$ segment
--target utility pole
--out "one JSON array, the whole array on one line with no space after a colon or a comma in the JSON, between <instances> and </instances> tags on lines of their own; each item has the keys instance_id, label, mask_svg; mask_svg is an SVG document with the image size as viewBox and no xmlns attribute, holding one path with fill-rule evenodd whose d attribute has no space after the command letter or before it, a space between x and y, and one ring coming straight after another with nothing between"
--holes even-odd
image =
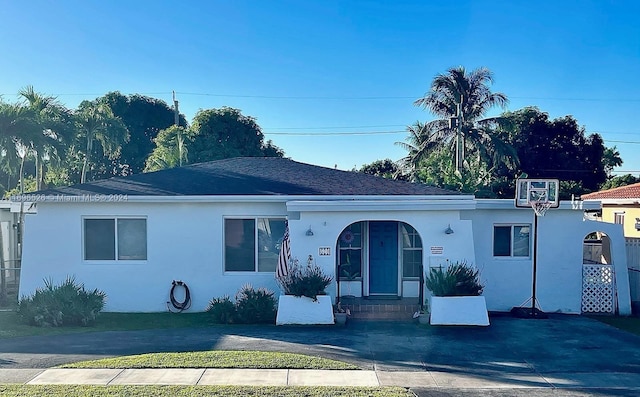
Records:
<instances>
[{"instance_id":1,"label":"utility pole","mask_svg":"<svg viewBox=\"0 0 640 397\"><path fill-rule=\"evenodd\" d=\"M464 142L462 132L463 117L462 113L462 109L463 95L460 96L460 101L457 105L456 136L456 173L462 173L463 164L464 156Z\"/></svg>"},{"instance_id":2,"label":"utility pole","mask_svg":"<svg viewBox=\"0 0 640 397\"><path fill-rule=\"evenodd\" d=\"M175 91L172 91L173 99L174 107L173 105L174 111L174 122L175 126L179 126L179 109L178 102L176 99Z\"/></svg>"},{"instance_id":3,"label":"utility pole","mask_svg":"<svg viewBox=\"0 0 640 397\"><path fill-rule=\"evenodd\" d=\"M178 102L176 98L175 91L172 91L173 100L174 106L173 105L174 111L174 124L177 128L177 144L179 160L179 164L180 168L183 164L184 143L179 124L179 107Z\"/></svg>"}]
</instances>

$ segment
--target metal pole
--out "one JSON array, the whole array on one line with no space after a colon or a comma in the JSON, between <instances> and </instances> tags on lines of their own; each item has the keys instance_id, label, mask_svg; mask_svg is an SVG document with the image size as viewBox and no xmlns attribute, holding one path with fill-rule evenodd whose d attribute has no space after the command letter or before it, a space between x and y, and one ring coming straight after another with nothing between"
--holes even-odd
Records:
<instances>
[{"instance_id":1,"label":"metal pole","mask_svg":"<svg viewBox=\"0 0 640 397\"><path fill-rule=\"evenodd\" d=\"M534 221L533 256L533 275L532 291L531 316L534 317L536 316L535 308L536 304L536 294L537 272L537 244L538 222L538 215L534 213Z\"/></svg>"},{"instance_id":2,"label":"metal pole","mask_svg":"<svg viewBox=\"0 0 640 397\"><path fill-rule=\"evenodd\" d=\"M421 263L420 267L420 283L419 296L420 310L424 312L424 267Z\"/></svg>"}]
</instances>

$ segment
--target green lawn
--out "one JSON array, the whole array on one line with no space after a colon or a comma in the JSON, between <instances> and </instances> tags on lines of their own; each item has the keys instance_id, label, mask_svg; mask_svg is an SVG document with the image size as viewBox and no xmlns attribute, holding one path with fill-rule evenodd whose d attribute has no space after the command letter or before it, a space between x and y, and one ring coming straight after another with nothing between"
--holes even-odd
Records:
<instances>
[{"instance_id":1,"label":"green lawn","mask_svg":"<svg viewBox=\"0 0 640 397\"><path fill-rule=\"evenodd\" d=\"M265 369L329 369L333 370L358 369L358 367L344 362L300 354L256 351L205 351L201 352L167 353L156 353L118 357L106 359L87 361L62 365L61 368L189 368L242 368Z\"/></svg>"},{"instance_id":2,"label":"green lawn","mask_svg":"<svg viewBox=\"0 0 640 397\"><path fill-rule=\"evenodd\" d=\"M634 334L640 335L640 318L636 317L629 317L607 316L590 316L594 319Z\"/></svg>"},{"instance_id":3,"label":"green lawn","mask_svg":"<svg viewBox=\"0 0 640 397\"><path fill-rule=\"evenodd\" d=\"M316 397L339 396L366 397L410 397L415 395L407 389L396 387L273 387L223 386L94 386L72 385L0 385L0 395L4 397L70 397L81 396L104 397L120 396L135 397L195 397L199 396L234 397L240 396L267 397Z\"/></svg>"},{"instance_id":4,"label":"green lawn","mask_svg":"<svg viewBox=\"0 0 640 397\"><path fill-rule=\"evenodd\" d=\"M20 322L18 316L15 312L0 312L0 338L9 338L21 336L48 335L104 331L133 330L168 328L215 326L210 320L210 316L206 313L187 313L175 314L166 312L162 313L102 313L94 325L89 327L74 327L44 328L26 325Z\"/></svg>"}]
</instances>

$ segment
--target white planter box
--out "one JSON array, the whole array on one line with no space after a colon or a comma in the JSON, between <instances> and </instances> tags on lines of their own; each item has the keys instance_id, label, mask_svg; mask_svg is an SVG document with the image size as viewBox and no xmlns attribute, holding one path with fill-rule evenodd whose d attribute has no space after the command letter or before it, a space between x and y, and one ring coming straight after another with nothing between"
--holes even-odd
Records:
<instances>
[{"instance_id":1,"label":"white planter box","mask_svg":"<svg viewBox=\"0 0 640 397\"><path fill-rule=\"evenodd\" d=\"M307 325L318 324L334 324L332 301L331 297L326 295L317 297L317 301L313 301L310 297L297 297L290 295L281 295L278 302L278 308L276 321L276 325L295 324Z\"/></svg>"},{"instance_id":2,"label":"white planter box","mask_svg":"<svg viewBox=\"0 0 640 397\"><path fill-rule=\"evenodd\" d=\"M430 299L430 323L433 325L465 325L488 326L489 321L485 298L484 296L437 297L433 296Z\"/></svg>"}]
</instances>

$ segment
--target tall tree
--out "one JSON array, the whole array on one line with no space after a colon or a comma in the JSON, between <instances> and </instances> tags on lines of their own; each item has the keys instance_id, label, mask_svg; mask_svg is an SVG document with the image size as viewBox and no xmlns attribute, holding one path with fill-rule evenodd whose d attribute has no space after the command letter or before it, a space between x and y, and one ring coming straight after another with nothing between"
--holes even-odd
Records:
<instances>
[{"instance_id":1,"label":"tall tree","mask_svg":"<svg viewBox=\"0 0 640 397\"><path fill-rule=\"evenodd\" d=\"M412 181L418 181L417 176L422 163L431 153L442 145L442 131L444 131L444 123L440 120L436 120L428 123L417 121L414 124L407 127L408 135L403 142L394 143L407 151L407 156L400 159L399 163L403 173Z\"/></svg>"},{"instance_id":2,"label":"tall tree","mask_svg":"<svg viewBox=\"0 0 640 397\"><path fill-rule=\"evenodd\" d=\"M158 135L160 131L168 128L174 125L175 113L174 109L161 100L137 94L125 96L115 90L96 100L108 104L114 116L120 118L129 132L129 140L126 145L122 146L119 156L116 160L120 175L142 172L145 167L145 162L155 147L154 140ZM180 127L186 127L187 123L184 115L179 114L179 123Z\"/></svg>"},{"instance_id":3,"label":"tall tree","mask_svg":"<svg viewBox=\"0 0 640 397\"><path fill-rule=\"evenodd\" d=\"M484 161L493 163L509 159L514 162L518 162L514 151L492 132L500 119L494 118L484 118L487 112L495 106L504 107L507 103L507 98L503 93L492 93L489 86L493 81L493 74L486 68L479 68L468 73L463 66L449 69L446 74L439 74L434 78L429 92L423 97L415 101L414 105L425 108L446 122L440 122L439 131L441 145L449 145L455 148L455 163L457 172L463 172L465 151L470 150Z\"/></svg>"},{"instance_id":4,"label":"tall tree","mask_svg":"<svg viewBox=\"0 0 640 397\"><path fill-rule=\"evenodd\" d=\"M611 178L612 173L614 168L622 165L623 161L618 150L616 146L609 148L605 148L603 159L603 166L608 178Z\"/></svg>"},{"instance_id":5,"label":"tall tree","mask_svg":"<svg viewBox=\"0 0 640 397\"><path fill-rule=\"evenodd\" d=\"M640 182L640 177L636 177L630 174L621 175L609 178L607 181L600 186L600 190L606 190L629 185L634 184Z\"/></svg>"},{"instance_id":6,"label":"tall tree","mask_svg":"<svg viewBox=\"0 0 640 397\"><path fill-rule=\"evenodd\" d=\"M83 183L87 181L87 175L90 171L92 164L92 158L95 153L100 153L112 159L117 157L123 144L127 142L129 138L129 134L123 122L117 117L115 117L109 106L102 101L83 101L80 105L78 111L74 114L79 139L84 145L83 150L83 162L80 182Z\"/></svg>"},{"instance_id":7,"label":"tall tree","mask_svg":"<svg viewBox=\"0 0 640 397\"><path fill-rule=\"evenodd\" d=\"M605 148L602 138L597 134L586 135L584 127L580 127L575 119L570 116L550 120L547 114L534 107L528 107L517 111L505 113L502 117L509 122L502 124L506 127L501 130L501 136L516 149L521 163L517 169L501 169L502 174L518 174L523 171L528 174L530 178L555 178L565 181L566 190L561 188L561 197L566 198L570 197L570 193L579 194L596 190L607 178L604 162Z\"/></svg>"},{"instance_id":8,"label":"tall tree","mask_svg":"<svg viewBox=\"0 0 640 397\"><path fill-rule=\"evenodd\" d=\"M217 109L200 110L195 116L191 127L193 139L188 145L189 163L201 162L241 156L250 156L263 157L267 156L282 157L283 152L270 142L268 146L264 141L264 136L261 129L253 117L243 115L240 110L228 107Z\"/></svg>"},{"instance_id":9,"label":"tall tree","mask_svg":"<svg viewBox=\"0 0 640 397\"><path fill-rule=\"evenodd\" d=\"M178 167L188 163L188 147L187 143L192 141L192 137L189 130L182 127L172 126L161 131L154 140L156 147L152 152L146 161L145 172L153 171L170 168Z\"/></svg>"},{"instance_id":10,"label":"tall tree","mask_svg":"<svg viewBox=\"0 0 640 397\"><path fill-rule=\"evenodd\" d=\"M32 154L35 162L35 178L37 190L43 189L46 179L47 165L44 163L58 160L65 149L65 143L70 138L72 129L71 122L71 113L55 98L38 93L29 85L18 93L25 101L24 105L33 125L32 129L24 131L14 139L26 148L27 154Z\"/></svg>"},{"instance_id":11,"label":"tall tree","mask_svg":"<svg viewBox=\"0 0 640 397\"><path fill-rule=\"evenodd\" d=\"M396 163L389 159L382 160L377 160L369 164L365 164L360 168L359 172L367 174L379 176L384 178L391 179L405 180L407 179L402 173L400 167Z\"/></svg>"}]
</instances>

